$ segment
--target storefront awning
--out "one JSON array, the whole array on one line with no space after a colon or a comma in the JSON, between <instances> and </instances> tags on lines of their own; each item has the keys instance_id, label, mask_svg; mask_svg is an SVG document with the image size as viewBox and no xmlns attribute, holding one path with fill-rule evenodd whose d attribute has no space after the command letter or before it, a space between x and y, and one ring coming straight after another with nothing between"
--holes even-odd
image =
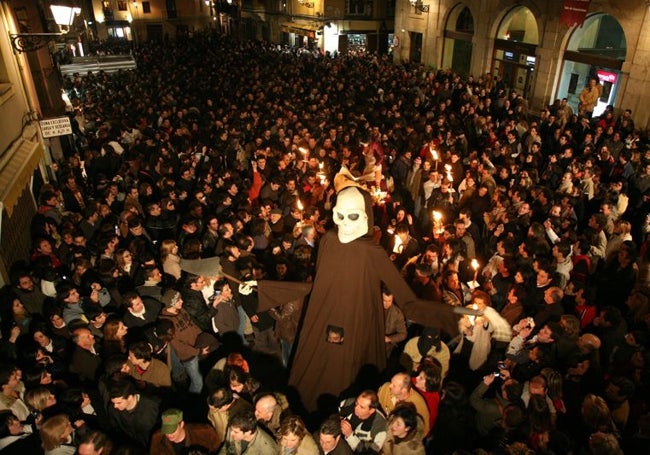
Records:
<instances>
[{"instance_id":1,"label":"storefront awning","mask_svg":"<svg viewBox=\"0 0 650 455\"><path fill-rule=\"evenodd\" d=\"M23 140L12 149L6 151L1 164L0 175L0 199L10 217L16 204L23 190L30 180L33 174L44 154L43 149L40 143L27 140Z\"/></svg>"},{"instance_id":2,"label":"storefront awning","mask_svg":"<svg viewBox=\"0 0 650 455\"><path fill-rule=\"evenodd\" d=\"M282 31L289 33L297 33L295 34L306 36L310 38L315 38L315 34L319 27L316 25L300 23L292 22L286 22L282 24Z\"/></svg>"}]
</instances>

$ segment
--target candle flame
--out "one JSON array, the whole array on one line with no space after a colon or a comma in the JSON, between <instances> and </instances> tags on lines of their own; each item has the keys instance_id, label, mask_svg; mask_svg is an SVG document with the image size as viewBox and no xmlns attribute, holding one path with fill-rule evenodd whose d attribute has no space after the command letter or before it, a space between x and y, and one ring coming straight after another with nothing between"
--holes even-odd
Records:
<instances>
[{"instance_id":1,"label":"candle flame","mask_svg":"<svg viewBox=\"0 0 650 455\"><path fill-rule=\"evenodd\" d=\"M471 267L475 270L477 270L479 266L477 259L472 259L471 263Z\"/></svg>"},{"instance_id":2,"label":"candle flame","mask_svg":"<svg viewBox=\"0 0 650 455\"><path fill-rule=\"evenodd\" d=\"M442 218L442 214L438 211L433 211L432 213L434 221L440 221Z\"/></svg>"},{"instance_id":3,"label":"candle flame","mask_svg":"<svg viewBox=\"0 0 650 455\"><path fill-rule=\"evenodd\" d=\"M298 199L297 203L297 207L301 212L304 208L304 207L301 201Z\"/></svg>"}]
</instances>

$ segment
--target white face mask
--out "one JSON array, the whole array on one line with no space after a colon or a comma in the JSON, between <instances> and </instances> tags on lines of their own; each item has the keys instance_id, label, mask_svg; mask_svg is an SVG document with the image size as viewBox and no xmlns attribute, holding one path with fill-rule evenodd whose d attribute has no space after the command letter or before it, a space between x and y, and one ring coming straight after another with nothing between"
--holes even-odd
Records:
<instances>
[{"instance_id":1,"label":"white face mask","mask_svg":"<svg viewBox=\"0 0 650 455\"><path fill-rule=\"evenodd\" d=\"M348 188L339 193L336 205L333 209L334 222L338 227L338 237L341 243L348 243L367 234L368 232L368 217L365 210L365 202L363 196L357 188Z\"/></svg>"}]
</instances>

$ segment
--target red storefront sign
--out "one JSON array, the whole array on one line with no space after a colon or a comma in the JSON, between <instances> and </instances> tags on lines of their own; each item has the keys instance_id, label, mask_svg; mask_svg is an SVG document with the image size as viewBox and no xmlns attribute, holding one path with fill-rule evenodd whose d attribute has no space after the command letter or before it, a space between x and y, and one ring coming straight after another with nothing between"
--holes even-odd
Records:
<instances>
[{"instance_id":1,"label":"red storefront sign","mask_svg":"<svg viewBox=\"0 0 650 455\"><path fill-rule=\"evenodd\" d=\"M581 27L583 24L590 6L590 0L564 0L563 3L559 21L560 24L565 24L570 27L577 25Z\"/></svg>"},{"instance_id":2,"label":"red storefront sign","mask_svg":"<svg viewBox=\"0 0 650 455\"><path fill-rule=\"evenodd\" d=\"M617 74L615 73L610 72L601 70L597 70L597 74L600 81L601 82L608 82L614 84L616 83L617 78Z\"/></svg>"}]
</instances>

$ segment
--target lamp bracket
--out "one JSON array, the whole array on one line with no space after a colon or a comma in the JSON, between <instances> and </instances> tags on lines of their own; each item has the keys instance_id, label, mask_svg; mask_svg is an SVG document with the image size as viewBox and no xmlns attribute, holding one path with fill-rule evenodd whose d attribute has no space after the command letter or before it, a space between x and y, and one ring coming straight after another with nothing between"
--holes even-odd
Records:
<instances>
[{"instance_id":1,"label":"lamp bracket","mask_svg":"<svg viewBox=\"0 0 650 455\"><path fill-rule=\"evenodd\" d=\"M14 50L20 53L30 52L38 50L48 45L54 39L63 35L65 33L27 33L13 34L9 33L11 44Z\"/></svg>"}]
</instances>

